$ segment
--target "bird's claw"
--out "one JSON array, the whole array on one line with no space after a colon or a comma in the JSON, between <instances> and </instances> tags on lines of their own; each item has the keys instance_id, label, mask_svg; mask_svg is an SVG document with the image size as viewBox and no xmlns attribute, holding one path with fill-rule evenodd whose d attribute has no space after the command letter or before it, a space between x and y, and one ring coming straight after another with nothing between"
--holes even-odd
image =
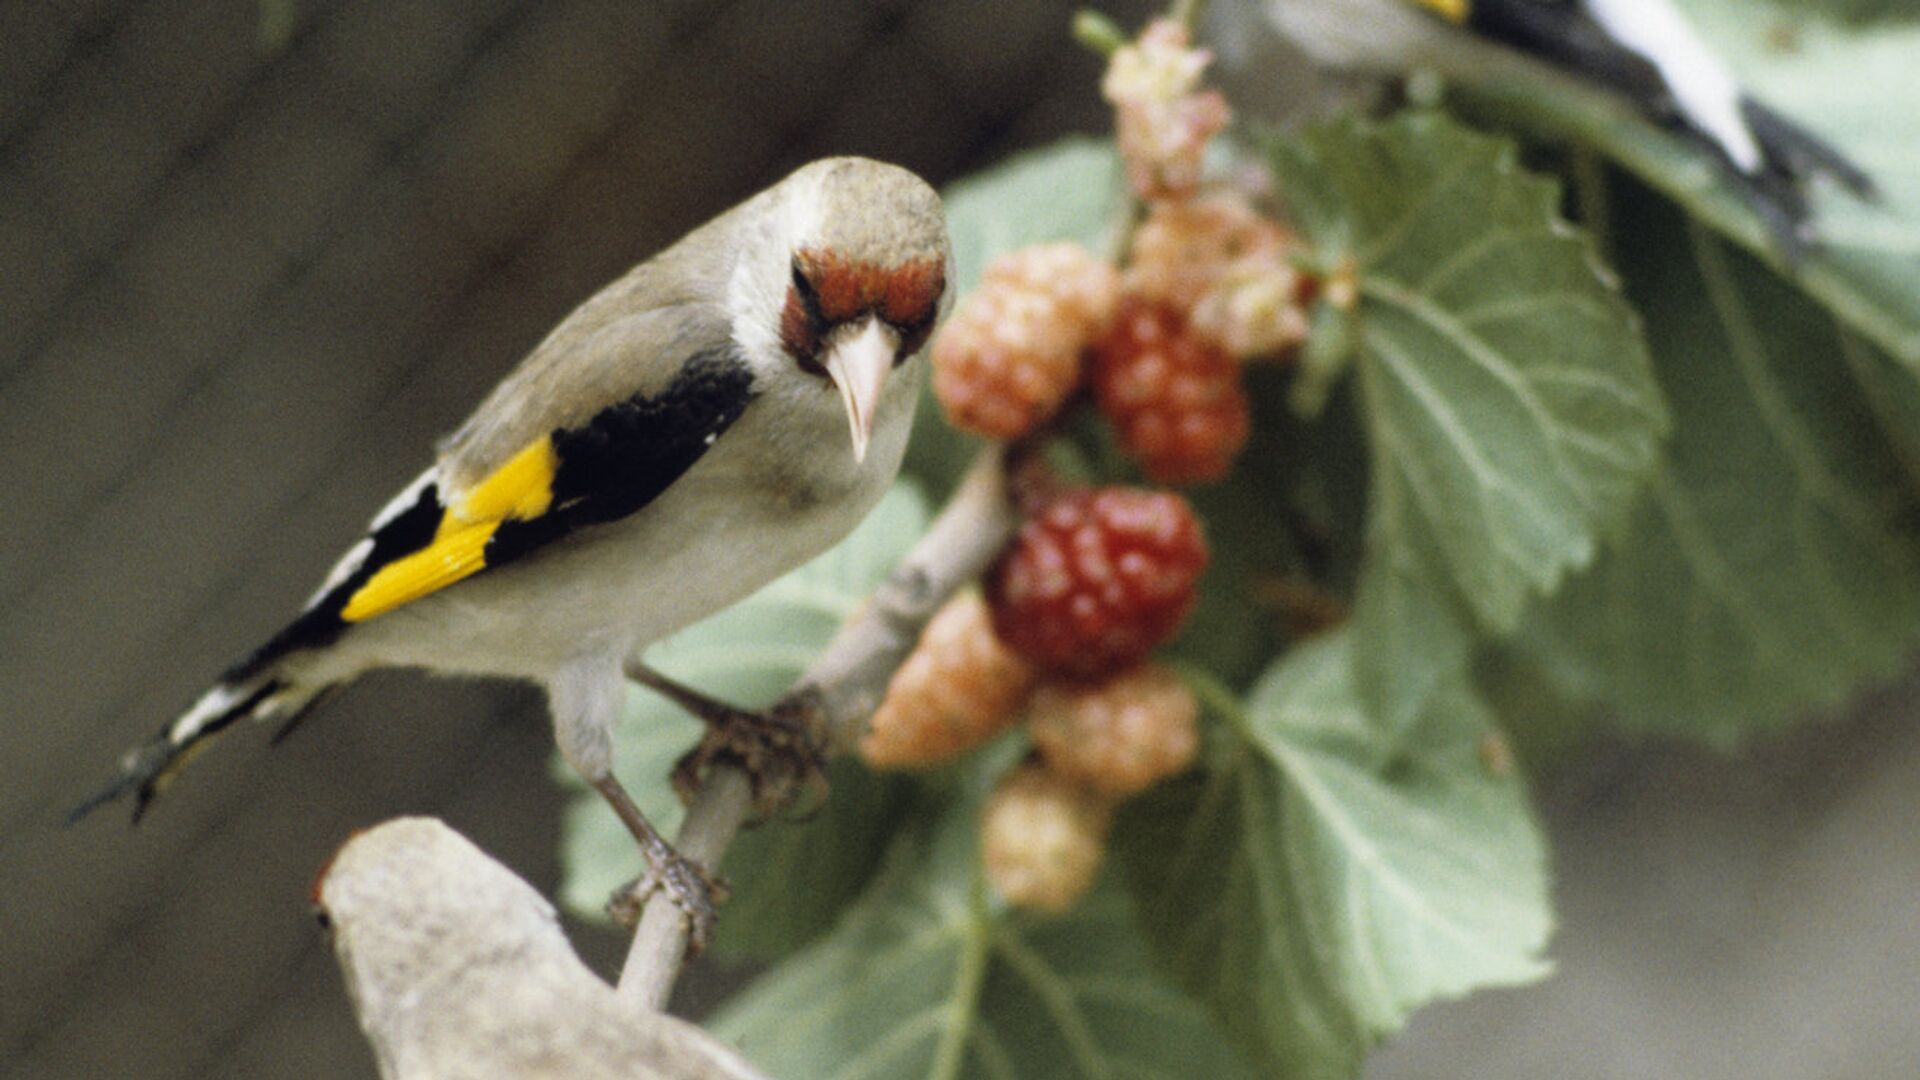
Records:
<instances>
[{"instance_id":1,"label":"bird's claw","mask_svg":"<svg viewBox=\"0 0 1920 1080\"><path fill-rule=\"evenodd\" d=\"M827 783L825 775L826 758L818 732L821 725L816 704L806 699L779 703L762 713L719 707L705 713L707 732L698 746L679 760L672 774L673 785L683 801L690 801L713 766L723 764L741 768L752 785L754 816L762 821L800 802L802 793L812 793L807 802L814 809L824 802Z\"/></svg>"},{"instance_id":2,"label":"bird's claw","mask_svg":"<svg viewBox=\"0 0 1920 1080\"><path fill-rule=\"evenodd\" d=\"M726 881L692 860L675 853L661 859L649 858L645 873L615 891L608 900L606 910L615 923L630 933L637 930L647 903L655 893L664 893L680 910L688 927L687 954L689 959L701 954L710 941L718 913L717 906L728 899L731 891Z\"/></svg>"}]
</instances>

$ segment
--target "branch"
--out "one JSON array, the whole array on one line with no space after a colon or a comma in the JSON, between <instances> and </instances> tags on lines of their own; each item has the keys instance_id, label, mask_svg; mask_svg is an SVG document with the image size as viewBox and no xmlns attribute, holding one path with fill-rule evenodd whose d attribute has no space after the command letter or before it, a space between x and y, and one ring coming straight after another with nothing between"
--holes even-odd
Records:
<instances>
[{"instance_id":1,"label":"branch","mask_svg":"<svg viewBox=\"0 0 1920 1080\"><path fill-rule=\"evenodd\" d=\"M982 451L930 529L789 690L781 704L806 706L821 723L830 753L844 753L856 745L895 672L914 647L925 624L953 592L980 575L1014 530L1018 520L1006 490L1006 451L996 445ZM617 988L622 997L655 1009L663 1009L684 962L687 939L686 920L670 899L658 893L647 900ZM746 776L735 768L719 767L710 772L689 807L675 845L682 855L715 869L750 811L751 789Z\"/></svg>"}]
</instances>

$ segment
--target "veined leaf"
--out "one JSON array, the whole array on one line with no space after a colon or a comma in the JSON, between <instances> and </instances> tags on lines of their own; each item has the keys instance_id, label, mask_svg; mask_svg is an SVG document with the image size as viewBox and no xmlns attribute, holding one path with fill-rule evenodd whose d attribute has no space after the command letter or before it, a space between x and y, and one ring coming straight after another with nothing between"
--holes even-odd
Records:
<instances>
[{"instance_id":1,"label":"veined leaf","mask_svg":"<svg viewBox=\"0 0 1920 1080\"><path fill-rule=\"evenodd\" d=\"M956 799L938 816L902 833L882 876L832 933L731 1000L713 1020L712 1029L774 1075L790 1080L962 1080L1061 1080L1250 1079L1254 1075L1218 1037L1202 1006L1157 979L1122 891L1103 886L1066 916L1046 917L1010 911L990 901L977 866L977 797Z\"/></svg>"},{"instance_id":2,"label":"veined leaf","mask_svg":"<svg viewBox=\"0 0 1920 1080\"><path fill-rule=\"evenodd\" d=\"M1494 632L1511 631L1531 598L1553 591L1566 573L1591 563L1604 533L1620 528L1653 465L1666 420L1634 317L1584 241L1557 216L1555 185L1519 170L1510 144L1470 132L1436 115L1408 115L1386 124L1336 123L1311 130L1276 153L1285 190L1311 191L1315 209L1303 219L1326 260L1345 254L1354 261L1361 291L1358 375L1373 455L1368 553L1358 590L1361 691L1390 728L1410 723L1433 680L1467 653L1465 615Z\"/></svg>"},{"instance_id":3,"label":"veined leaf","mask_svg":"<svg viewBox=\"0 0 1920 1080\"><path fill-rule=\"evenodd\" d=\"M1425 1003L1478 988L1531 982L1550 970L1541 953L1550 930L1544 845L1516 776L1490 771L1480 751L1492 731L1486 709L1454 678L1432 695L1416 724L1392 748L1361 705L1354 680L1352 635L1345 631L1302 645L1261 679L1244 706L1230 744L1215 751L1209 771L1149 797L1123 818L1119 849L1140 895L1154 950L1192 992L1208 1001L1238 1042L1272 1074L1329 1080L1355 1075L1365 1050Z\"/></svg>"},{"instance_id":4,"label":"veined leaf","mask_svg":"<svg viewBox=\"0 0 1920 1080\"><path fill-rule=\"evenodd\" d=\"M1660 372L1679 422L1665 466L1627 541L1545 609L1540 646L1581 673L1577 680L1612 704L1629 724L1727 742L1835 701L1870 677L1892 675L1920 642L1920 541L1913 530L1920 390L1911 375L1877 350L1837 328L1832 319L1778 278L1696 227L1690 234L1673 209L1641 195L1630 208L1641 236L1622 239L1622 262L1660 355L1675 358ZM1689 236L1680 258L1663 237Z\"/></svg>"},{"instance_id":5,"label":"veined leaf","mask_svg":"<svg viewBox=\"0 0 1920 1080\"><path fill-rule=\"evenodd\" d=\"M656 669L719 698L746 707L766 706L777 699L926 528L927 507L913 487L902 483L840 545L736 605L664 641L647 654ZM715 949L721 955L777 958L823 932L872 877L885 848L906 784L847 760L829 769L832 796L818 816L804 823L772 822L742 834L732 846L722 869L734 890L716 930ZM636 875L640 866L634 840L597 795L556 759L555 773L575 791L562 835L563 902L580 915L599 919L610 892ZM676 760L698 742L703 726L657 694L635 687L616 743L620 778L652 821L671 836L683 813L667 779Z\"/></svg>"},{"instance_id":6,"label":"veined leaf","mask_svg":"<svg viewBox=\"0 0 1920 1080\"><path fill-rule=\"evenodd\" d=\"M1355 651L1362 698L1387 731L1402 731L1412 723L1434 688L1466 667L1475 645L1472 616L1455 590L1445 586L1446 574L1425 532L1414 528L1398 541L1372 541L1355 590L1352 621L1362 638ZM1403 505L1407 498L1400 484L1373 493L1374 514L1369 524L1369 536L1380 537L1388 521L1398 526L1420 520L1417 507Z\"/></svg>"}]
</instances>

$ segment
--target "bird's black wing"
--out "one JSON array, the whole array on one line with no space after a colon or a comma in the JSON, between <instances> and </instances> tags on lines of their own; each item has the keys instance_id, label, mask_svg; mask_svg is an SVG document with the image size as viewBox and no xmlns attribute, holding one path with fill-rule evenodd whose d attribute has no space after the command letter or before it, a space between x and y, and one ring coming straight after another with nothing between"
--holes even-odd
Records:
<instances>
[{"instance_id":1,"label":"bird's black wing","mask_svg":"<svg viewBox=\"0 0 1920 1080\"><path fill-rule=\"evenodd\" d=\"M1623 93L1643 107L1664 113L1671 108L1669 90L1658 70L1641 55L1623 46L1585 12L1578 0L1473 0L1466 23L1478 33L1531 54L1538 55Z\"/></svg>"},{"instance_id":2,"label":"bird's black wing","mask_svg":"<svg viewBox=\"0 0 1920 1080\"><path fill-rule=\"evenodd\" d=\"M511 563L583 528L623 519L650 504L691 468L743 413L755 396L752 372L730 344L693 355L663 388L607 405L581 424L542 435L477 482L459 491L446 491L432 470L373 525L367 539L332 575L332 582L291 624L225 675L227 682L243 682L293 650L329 644L354 623L366 621L490 569Z\"/></svg>"}]
</instances>

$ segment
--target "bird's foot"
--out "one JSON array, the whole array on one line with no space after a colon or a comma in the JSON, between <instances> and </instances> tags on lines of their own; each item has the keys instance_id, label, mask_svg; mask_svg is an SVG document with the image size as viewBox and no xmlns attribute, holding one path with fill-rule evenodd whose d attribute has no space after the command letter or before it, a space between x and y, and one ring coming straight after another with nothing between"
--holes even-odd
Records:
<instances>
[{"instance_id":1,"label":"bird's foot","mask_svg":"<svg viewBox=\"0 0 1920 1080\"><path fill-rule=\"evenodd\" d=\"M752 786L754 816L762 821L803 802L814 808L824 801L827 786L819 710L810 700L780 703L763 712L746 711L710 702L711 708L701 713L709 728L699 745L680 760L671 777L681 799L690 801L712 768L719 764L736 767L746 774Z\"/></svg>"},{"instance_id":2,"label":"bird's foot","mask_svg":"<svg viewBox=\"0 0 1920 1080\"><path fill-rule=\"evenodd\" d=\"M710 872L700 864L677 853L669 847L663 853L648 851L646 872L615 891L607 902L606 911L615 923L630 933L637 931L647 903L655 893L664 893L680 910L688 926L687 955L689 959L701 953L709 943L718 914L717 907L729 898L730 888L724 879Z\"/></svg>"},{"instance_id":3,"label":"bird's foot","mask_svg":"<svg viewBox=\"0 0 1920 1080\"><path fill-rule=\"evenodd\" d=\"M617 891L607 904L607 911L616 923L631 931L637 930L648 900L657 892L663 892L682 912L688 927L687 957L695 956L705 948L717 916L717 905L726 900L729 891L724 881L698 863L680 854L651 824L611 772L593 783L636 839L647 867L645 874Z\"/></svg>"}]
</instances>

